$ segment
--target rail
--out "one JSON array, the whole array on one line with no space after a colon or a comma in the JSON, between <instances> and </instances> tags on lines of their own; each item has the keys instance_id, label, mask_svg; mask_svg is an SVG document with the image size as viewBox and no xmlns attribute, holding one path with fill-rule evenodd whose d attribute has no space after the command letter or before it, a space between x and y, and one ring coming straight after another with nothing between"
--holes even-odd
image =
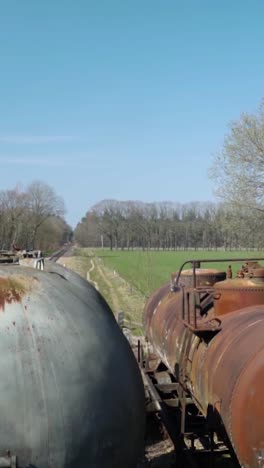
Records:
<instances>
[{"instance_id":1,"label":"rail","mask_svg":"<svg viewBox=\"0 0 264 468\"><path fill-rule=\"evenodd\" d=\"M55 252L49 257L49 260L55 263L58 259L66 253L70 248L70 246L66 246Z\"/></svg>"},{"instance_id":2,"label":"rail","mask_svg":"<svg viewBox=\"0 0 264 468\"><path fill-rule=\"evenodd\" d=\"M164 370L152 372L144 366L144 361L138 360L140 369L145 389L146 399L146 409L147 413L154 413L165 429L164 433L168 435L174 446L176 463L172 466L179 466L183 468L210 468L218 466L226 466L226 460L229 467L238 468L235 458L227 443L222 426L211 426L207 420L198 412L194 410L195 402L188 393L186 393L179 382L175 382L169 372ZM168 382L171 378L171 383L166 383L164 374L167 374Z\"/></svg>"}]
</instances>

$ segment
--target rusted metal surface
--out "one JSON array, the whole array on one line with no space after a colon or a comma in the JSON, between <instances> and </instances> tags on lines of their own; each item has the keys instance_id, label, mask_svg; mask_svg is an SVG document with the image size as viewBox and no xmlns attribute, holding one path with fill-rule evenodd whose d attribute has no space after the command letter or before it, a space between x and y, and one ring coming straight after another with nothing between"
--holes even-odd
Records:
<instances>
[{"instance_id":1,"label":"rusted metal surface","mask_svg":"<svg viewBox=\"0 0 264 468\"><path fill-rule=\"evenodd\" d=\"M264 407L263 403L264 381L264 288L263 267L254 261L246 263L240 271L240 277L219 282L209 288L205 297L206 288L199 287L198 278L194 283L196 288L182 286L181 276L177 281L178 285L174 290L169 292L163 287L148 301L145 311L145 322L147 335L153 346L156 353L181 385L183 391L190 392L197 406L205 417L214 414L215 421L219 419L223 422L232 445L242 466L248 468L256 468L264 465ZM217 321L215 332L208 327ZM204 296L208 303L204 306ZM192 271L186 275L192 276Z\"/></svg>"},{"instance_id":2,"label":"rusted metal surface","mask_svg":"<svg viewBox=\"0 0 264 468\"><path fill-rule=\"evenodd\" d=\"M264 414L263 405L263 395L258 401L253 395L263 394L264 363L262 358L262 366L259 370L258 380L253 385L253 381L256 376L256 363L263 354L264 316L264 305L250 307L222 317L222 330L208 345L201 341L192 359L192 364L188 379L188 387L195 396L204 414L207 413L209 405L217 410L222 419L233 446L242 465L250 467L257 467L253 449L262 450L264 430L263 423ZM239 384L244 381L244 388ZM251 439L255 441L251 446ZM263 407L261 412L259 406ZM250 463L245 461L250 459Z\"/></svg>"},{"instance_id":3,"label":"rusted metal surface","mask_svg":"<svg viewBox=\"0 0 264 468\"><path fill-rule=\"evenodd\" d=\"M188 260L182 264L182 265L177 273L177 275L175 279L175 285L177 286L184 270L184 267L189 264L193 265L192 266L193 276L194 280L193 284L195 288L196 285L196 273L197 269L199 269L201 264L204 263L208 263L227 262L246 262L243 264L243 268L247 269L248 267L253 268L257 268L261 265L257 261L260 260L264 261L264 257L262 257L257 259L251 258L232 258L212 259L202 259Z\"/></svg>"},{"instance_id":4,"label":"rusted metal surface","mask_svg":"<svg viewBox=\"0 0 264 468\"><path fill-rule=\"evenodd\" d=\"M144 442L144 391L138 367L130 347L117 324L111 311L98 292L86 282L56 267L46 272L15 265L5 265L0 268L0 295L4 310L0 315L0 368L2 377L0 381L0 455L6 453L7 447L16 456L21 467L50 468L85 468L89 466L104 468L134 468Z\"/></svg>"},{"instance_id":5,"label":"rusted metal surface","mask_svg":"<svg viewBox=\"0 0 264 468\"><path fill-rule=\"evenodd\" d=\"M234 278L232 281L228 280L215 284L214 307L215 315L217 316L238 310L238 309L256 304L264 304L264 277L253 276L250 278Z\"/></svg>"},{"instance_id":6,"label":"rusted metal surface","mask_svg":"<svg viewBox=\"0 0 264 468\"><path fill-rule=\"evenodd\" d=\"M242 371L234 389L232 397L232 409L231 420L232 440L234 447L241 452L240 458L244 461L244 467L264 467L264 447L263 438L260 442L260 436L263 432L264 411L263 410L263 385L264 375L263 370L264 352L263 347L257 350L256 355L254 355L253 362L248 362ZM242 429L249 427L248 432Z\"/></svg>"},{"instance_id":7,"label":"rusted metal surface","mask_svg":"<svg viewBox=\"0 0 264 468\"><path fill-rule=\"evenodd\" d=\"M151 295L146 304L145 310L143 318L144 322L145 330L148 330L149 326L149 320L151 320L153 314L155 309L158 305L160 300L163 298L170 292L171 288L171 284L168 282L159 288Z\"/></svg>"},{"instance_id":8,"label":"rusted metal surface","mask_svg":"<svg viewBox=\"0 0 264 468\"><path fill-rule=\"evenodd\" d=\"M4 311L6 304L10 304L14 302L21 302L22 298L25 294L28 289L29 291L29 282L24 279L20 276L10 276L8 277L0 277L0 310Z\"/></svg>"},{"instance_id":9,"label":"rusted metal surface","mask_svg":"<svg viewBox=\"0 0 264 468\"><path fill-rule=\"evenodd\" d=\"M196 281L196 286L212 286L218 281L222 281L226 279L226 273L222 271L215 269L206 269L196 268L195 273L196 278L195 283ZM194 287L193 270L189 269L187 270L183 270L180 277L180 284L189 287ZM178 272L176 272L171 275L173 284L175 282L178 275Z\"/></svg>"}]
</instances>

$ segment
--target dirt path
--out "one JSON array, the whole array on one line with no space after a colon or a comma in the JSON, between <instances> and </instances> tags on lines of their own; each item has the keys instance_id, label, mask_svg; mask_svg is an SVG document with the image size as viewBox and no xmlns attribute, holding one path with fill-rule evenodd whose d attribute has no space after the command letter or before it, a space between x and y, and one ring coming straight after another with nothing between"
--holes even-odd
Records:
<instances>
[{"instance_id":1,"label":"dirt path","mask_svg":"<svg viewBox=\"0 0 264 468\"><path fill-rule=\"evenodd\" d=\"M123 311L126 319L131 328L137 328L137 333L139 333L142 328L142 316L145 300L144 296L123 279L118 273L105 265L101 258L96 257L92 249L83 249L83 255L68 257L62 257L58 262L69 268L74 270L91 283L104 297L109 304L116 318L119 312Z\"/></svg>"},{"instance_id":2,"label":"dirt path","mask_svg":"<svg viewBox=\"0 0 264 468\"><path fill-rule=\"evenodd\" d=\"M93 257L93 260L95 267L90 276L93 281L97 282L100 291L110 305L116 317L120 311L123 311L125 315L125 319L130 327L137 329L138 334L142 328L142 314L145 302L145 299L141 292L138 291L128 283L115 271L105 265L101 258Z\"/></svg>"},{"instance_id":3,"label":"dirt path","mask_svg":"<svg viewBox=\"0 0 264 468\"><path fill-rule=\"evenodd\" d=\"M113 307L113 310L115 314L115 316L120 309L121 311L121 303L120 298L115 289L115 288L109 278L109 275L104 265L100 264L99 259L95 257L95 264L97 271L101 277L101 281L105 283L110 294L110 301Z\"/></svg>"},{"instance_id":4,"label":"dirt path","mask_svg":"<svg viewBox=\"0 0 264 468\"><path fill-rule=\"evenodd\" d=\"M94 269L95 267L94 261L91 258L90 263L91 263L91 267L87 272L87 281L93 284L97 291L99 291L99 289L98 285L96 281L92 281L90 277L90 275Z\"/></svg>"}]
</instances>

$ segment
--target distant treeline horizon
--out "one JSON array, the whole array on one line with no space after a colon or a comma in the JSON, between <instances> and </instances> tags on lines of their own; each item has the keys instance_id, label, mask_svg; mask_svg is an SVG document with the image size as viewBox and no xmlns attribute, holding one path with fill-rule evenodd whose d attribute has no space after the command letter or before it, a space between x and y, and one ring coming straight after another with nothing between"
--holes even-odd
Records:
<instances>
[{"instance_id":1,"label":"distant treeline horizon","mask_svg":"<svg viewBox=\"0 0 264 468\"><path fill-rule=\"evenodd\" d=\"M202 249L217 250L262 249L264 245L263 232L263 213L249 206L238 204L217 203L209 202L191 202L187 203L169 202L159 202L147 203L136 201L103 200L90 209L78 224L74 232L74 239L83 247L103 247L113 249L137 249L173 250Z\"/></svg>"}]
</instances>

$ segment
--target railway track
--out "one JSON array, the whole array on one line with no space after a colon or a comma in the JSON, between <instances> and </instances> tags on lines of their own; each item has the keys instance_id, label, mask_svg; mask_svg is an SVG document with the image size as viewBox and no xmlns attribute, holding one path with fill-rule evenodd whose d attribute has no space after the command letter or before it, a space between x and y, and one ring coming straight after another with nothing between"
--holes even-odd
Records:
<instances>
[{"instance_id":1,"label":"railway track","mask_svg":"<svg viewBox=\"0 0 264 468\"><path fill-rule=\"evenodd\" d=\"M206 420L197 409L190 395L186 395L179 384L172 375L162 368L161 370L152 370L146 367L146 362L142 360L142 353L139 348L136 353L138 359L145 389L146 401L146 409L147 413L154 413L163 427L163 431L171 440L175 449L175 461L171 466L177 468L236 468L240 467L222 425L217 428L217 433L213 426L211 427Z\"/></svg>"},{"instance_id":2,"label":"railway track","mask_svg":"<svg viewBox=\"0 0 264 468\"><path fill-rule=\"evenodd\" d=\"M64 255L70 250L71 246L64 246L64 247L57 251L52 254L49 258L50 261L55 263L58 259Z\"/></svg>"}]
</instances>

